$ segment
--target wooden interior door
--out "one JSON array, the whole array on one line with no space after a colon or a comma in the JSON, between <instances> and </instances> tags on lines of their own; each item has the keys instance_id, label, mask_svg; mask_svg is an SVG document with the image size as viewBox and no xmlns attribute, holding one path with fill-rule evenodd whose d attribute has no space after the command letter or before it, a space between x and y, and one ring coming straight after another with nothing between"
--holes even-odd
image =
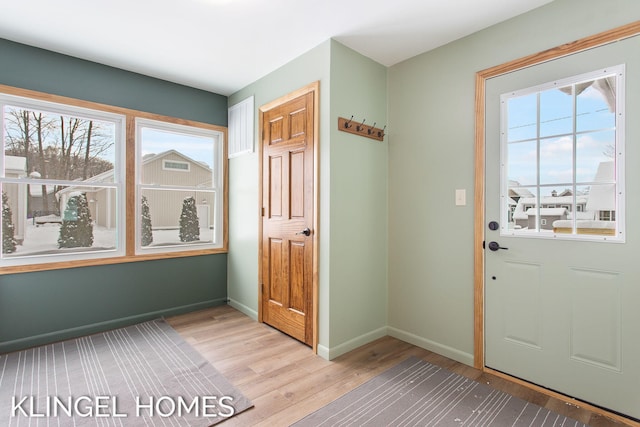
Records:
<instances>
[{"instance_id":1,"label":"wooden interior door","mask_svg":"<svg viewBox=\"0 0 640 427\"><path fill-rule=\"evenodd\" d=\"M315 293L313 288L314 274L314 209L314 137L315 129L314 100L315 92L311 91L280 103L271 104L261 109L262 137L262 213L260 311L259 319L310 346L314 346L314 303Z\"/></svg>"}]
</instances>

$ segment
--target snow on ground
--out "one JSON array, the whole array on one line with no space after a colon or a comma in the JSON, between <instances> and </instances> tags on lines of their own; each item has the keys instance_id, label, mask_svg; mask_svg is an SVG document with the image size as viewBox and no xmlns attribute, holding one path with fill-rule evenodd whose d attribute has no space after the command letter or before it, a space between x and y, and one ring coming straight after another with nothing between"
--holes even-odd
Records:
<instances>
[{"instance_id":1,"label":"snow on ground","mask_svg":"<svg viewBox=\"0 0 640 427\"><path fill-rule=\"evenodd\" d=\"M60 217L49 215L51 216L37 218L38 224L34 224L33 218L27 219L25 223L25 238L22 244L16 246L16 252L2 255L6 257L12 257L42 254L55 254L73 252L81 252L105 250L114 250L117 237L115 230L94 225L93 230L94 241L92 248L77 248L59 249L57 243L60 232ZM178 228L168 230L153 230L153 241L152 246L169 246L186 244L180 241ZM200 243L206 243L212 241L213 236L212 229L200 228Z\"/></svg>"}]
</instances>

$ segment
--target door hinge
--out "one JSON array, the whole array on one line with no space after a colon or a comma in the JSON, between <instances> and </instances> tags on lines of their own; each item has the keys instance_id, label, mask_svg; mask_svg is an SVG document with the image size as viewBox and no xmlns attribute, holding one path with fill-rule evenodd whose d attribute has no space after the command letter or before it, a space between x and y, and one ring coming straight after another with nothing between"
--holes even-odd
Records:
<instances>
[{"instance_id":1,"label":"door hinge","mask_svg":"<svg viewBox=\"0 0 640 427\"><path fill-rule=\"evenodd\" d=\"M263 206L261 209L261 216L265 216L265 209Z\"/></svg>"}]
</instances>

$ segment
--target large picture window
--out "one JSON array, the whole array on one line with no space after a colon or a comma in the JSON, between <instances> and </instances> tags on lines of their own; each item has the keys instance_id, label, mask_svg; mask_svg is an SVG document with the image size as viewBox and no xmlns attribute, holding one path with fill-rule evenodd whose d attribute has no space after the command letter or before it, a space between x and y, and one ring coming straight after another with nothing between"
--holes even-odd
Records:
<instances>
[{"instance_id":1,"label":"large picture window","mask_svg":"<svg viewBox=\"0 0 640 427\"><path fill-rule=\"evenodd\" d=\"M223 134L219 131L198 127L173 124L138 118L136 125L138 186L138 236L137 247L138 253L163 252L193 248L221 248L223 241L222 227L223 165Z\"/></svg>"},{"instance_id":2,"label":"large picture window","mask_svg":"<svg viewBox=\"0 0 640 427\"><path fill-rule=\"evenodd\" d=\"M0 111L2 150L0 157L0 186L2 199L0 273L31 271L218 253L227 251L226 210L226 128L209 124L3 86L0 95Z\"/></svg>"},{"instance_id":3,"label":"large picture window","mask_svg":"<svg viewBox=\"0 0 640 427\"><path fill-rule=\"evenodd\" d=\"M123 172L125 117L121 115L13 96L0 95L2 114L2 139L3 143L1 184L3 205L2 228L2 265L15 265L124 255L123 198L124 179Z\"/></svg>"},{"instance_id":4,"label":"large picture window","mask_svg":"<svg viewBox=\"0 0 640 427\"><path fill-rule=\"evenodd\" d=\"M624 125L624 65L609 68L501 95L501 139L502 173L501 194L503 234L536 237L569 238L624 241Z\"/></svg>"}]
</instances>

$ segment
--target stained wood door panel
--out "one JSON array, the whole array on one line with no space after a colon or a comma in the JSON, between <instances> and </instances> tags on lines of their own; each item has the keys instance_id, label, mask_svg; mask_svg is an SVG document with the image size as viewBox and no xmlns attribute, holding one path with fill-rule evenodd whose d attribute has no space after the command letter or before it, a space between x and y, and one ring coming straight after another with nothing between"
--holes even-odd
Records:
<instances>
[{"instance_id":1,"label":"stained wood door panel","mask_svg":"<svg viewBox=\"0 0 640 427\"><path fill-rule=\"evenodd\" d=\"M283 289L285 277L283 277L284 268L283 267L284 260L283 251L283 247L284 243L282 239L270 239L269 246L269 252L268 256L269 264L269 291L268 295L271 302L276 303L282 306L283 304Z\"/></svg>"},{"instance_id":2,"label":"stained wood door panel","mask_svg":"<svg viewBox=\"0 0 640 427\"><path fill-rule=\"evenodd\" d=\"M290 180L290 218L303 218L305 214L304 207L305 207L304 200L304 182L297 180ZM290 152L290 156L289 165L290 163L291 176L304 176L305 151L298 151L296 152Z\"/></svg>"},{"instance_id":3,"label":"stained wood door panel","mask_svg":"<svg viewBox=\"0 0 640 427\"><path fill-rule=\"evenodd\" d=\"M269 166L270 170L269 179L270 190L269 193L269 215L272 217L281 217L283 210L283 160L281 156L270 157Z\"/></svg>"},{"instance_id":4,"label":"stained wood door panel","mask_svg":"<svg viewBox=\"0 0 640 427\"><path fill-rule=\"evenodd\" d=\"M313 239L311 229L313 225L314 168L313 109L314 93L308 93L263 112L262 171L263 194L262 241L262 256L261 263L263 284L261 298L262 320L310 346L313 338ZM301 232L306 229L310 230L308 236Z\"/></svg>"},{"instance_id":5,"label":"stained wood door panel","mask_svg":"<svg viewBox=\"0 0 640 427\"><path fill-rule=\"evenodd\" d=\"M291 277L289 291L289 309L302 313L308 312L307 302L308 302L307 288L305 286L305 257L307 256L304 242L289 241L289 273Z\"/></svg>"}]
</instances>

